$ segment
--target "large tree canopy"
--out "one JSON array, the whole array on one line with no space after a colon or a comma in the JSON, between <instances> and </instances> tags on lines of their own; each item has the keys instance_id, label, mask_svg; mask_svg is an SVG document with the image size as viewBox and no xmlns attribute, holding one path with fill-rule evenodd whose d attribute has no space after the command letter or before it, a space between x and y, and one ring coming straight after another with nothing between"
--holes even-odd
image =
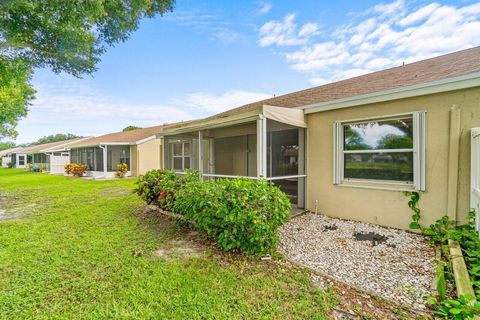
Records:
<instances>
[{"instance_id":1,"label":"large tree canopy","mask_svg":"<svg viewBox=\"0 0 480 320\"><path fill-rule=\"evenodd\" d=\"M11 142L0 142L0 151L13 148L15 147L15 143Z\"/></svg>"},{"instance_id":2,"label":"large tree canopy","mask_svg":"<svg viewBox=\"0 0 480 320\"><path fill-rule=\"evenodd\" d=\"M46 136L43 137L32 143L32 144L36 145L54 142L68 140L76 138L81 138L81 137L70 133L66 134L58 133L60 134L54 134Z\"/></svg>"},{"instance_id":3,"label":"large tree canopy","mask_svg":"<svg viewBox=\"0 0 480 320\"><path fill-rule=\"evenodd\" d=\"M35 90L30 86L29 82L31 75L31 70L29 65L23 60L19 58L7 58L0 55L0 138L7 136L14 137L16 136L15 128L20 118L27 114L27 104L34 96Z\"/></svg>"},{"instance_id":4,"label":"large tree canopy","mask_svg":"<svg viewBox=\"0 0 480 320\"><path fill-rule=\"evenodd\" d=\"M29 82L33 68L50 68L56 73L65 72L78 77L94 72L101 55L110 46L126 40L138 27L140 19L166 13L173 9L174 0L87 0L77 1L55 0L2 0L0 4L0 57L2 100L4 96L9 97L6 104L0 103L0 136L15 136L14 128L18 120L26 115L28 102L33 98L33 90ZM3 87L3 82L16 81L16 84ZM3 113L9 111L7 119L3 119Z\"/></svg>"},{"instance_id":5,"label":"large tree canopy","mask_svg":"<svg viewBox=\"0 0 480 320\"><path fill-rule=\"evenodd\" d=\"M130 125L126 127L122 130L124 132L131 131L139 129L141 129L141 127Z\"/></svg>"}]
</instances>

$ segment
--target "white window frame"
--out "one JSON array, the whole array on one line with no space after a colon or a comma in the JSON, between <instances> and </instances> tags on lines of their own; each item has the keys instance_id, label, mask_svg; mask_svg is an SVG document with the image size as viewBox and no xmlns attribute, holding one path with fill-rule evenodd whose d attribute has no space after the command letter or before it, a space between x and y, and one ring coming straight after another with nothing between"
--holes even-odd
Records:
<instances>
[{"instance_id":1,"label":"white window frame","mask_svg":"<svg viewBox=\"0 0 480 320\"><path fill-rule=\"evenodd\" d=\"M189 158L190 167L186 169L188 169L192 167L192 149L193 145L192 141L191 141L181 140L183 141L179 141L169 142L171 150L171 166L175 171L184 172L185 170L185 158ZM174 153L174 148L175 144L181 144L182 148L182 150L181 155L176 156ZM182 160L182 168L180 169L175 168L174 163L174 159L176 159L177 158L181 158ZM189 155L185 155L185 144L187 144L187 142L190 146L190 153Z\"/></svg>"},{"instance_id":2,"label":"white window frame","mask_svg":"<svg viewBox=\"0 0 480 320\"><path fill-rule=\"evenodd\" d=\"M349 120L335 122L333 126L333 185L344 185L349 182L361 183L364 182L369 185L376 184L403 186L407 189L413 189L417 191L425 191L425 152L426 130L426 111L419 111L407 113ZM413 128L413 149L374 150L377 152L413 152L413 170L414 172L413 183L400 181L390 181L371 179L345 179L344 174L344 155L350 153L361 153L364 151L354 150L344 150L344 142L343 129L344 125L350 125L356 123L360 123L378 121L382 121L390 119L399 119L412 116ZM373 153L369 150L364 153Z\"/></svg>"},{"instance_id":3,"label":"white window frame","mask_svg":"<svg viewBox=\"0 0 480 320\"><path fill-rule=\"evenodd\" d=\"M23 166L26 164L26 155L19 155L18 158L18 165ZM22 162L24 163L21 163Z\"/></svg>"}]
</instances>

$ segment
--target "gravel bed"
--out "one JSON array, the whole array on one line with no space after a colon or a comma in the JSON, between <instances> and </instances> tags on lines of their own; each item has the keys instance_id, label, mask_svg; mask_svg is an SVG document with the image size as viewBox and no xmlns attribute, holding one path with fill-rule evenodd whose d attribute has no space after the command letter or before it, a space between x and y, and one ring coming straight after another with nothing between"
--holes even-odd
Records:
<instances>
[{"instance_id":1,"label":"gravel bed","mask_svg":"<svg viewBox=\"0 0 480 320\"><path fill-rule=\"evenodd\" d=\"M422 236L401 230L381 227L371 224L337 219L315 214L308 214L292 219L281 228L279 250L289 259L317 271L324 273L348 284L377 294L387 299L402 303L421 310L425 309L426 298L434 293L432 286L435 276L434 262L435 256L434 250Z\"/></svg>"}]
</instances>

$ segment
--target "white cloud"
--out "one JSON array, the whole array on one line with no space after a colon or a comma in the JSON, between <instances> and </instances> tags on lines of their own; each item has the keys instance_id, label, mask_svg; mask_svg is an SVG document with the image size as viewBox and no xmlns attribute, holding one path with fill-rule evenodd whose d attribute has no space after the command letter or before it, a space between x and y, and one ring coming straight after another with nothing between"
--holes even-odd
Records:
<instances>
[{"instance_id":1,"label":"white cloud","mask_svg":"<svg viewBox=\"0 0 480 320\"><path fill-rule=\"evenodd\" d=\"M261 15L266 14L271 11L271 10L273 6L271 3L261 3L260 7L257 11L257 14Z\"/></svg>"},{"instance_id":2,"label":"white cloud","mask_svg":"<svg viewBox=\"0 0 480 320\"><path fill-rule=\"evenodd\" d=\"M379 140L386 135L391 134L403 136L406 134L394 126L384 124L382 125L375 124L360 128L354 126L353 130L360 134L366 143L373 148L377 148Z\"/></svg>"},{"instance_id":3,"label":"white cloud","mask_svg":"<svg viewBox=\"0 0 480 320\"><path fill-rule=\"evenodd\" d=\"M387 17L392 18L392 16L394 20L405 13L405 4L404 0L396 0L396 1L389 3L383 3L375 5L370 11L374 13L379 15L379 17L383 18Z\"/></svg>"},{"instance_id":4,"label":"white cloud","mask_svg":"<svg viewBox=\"0 0 480 320\"><path fill-rule=\"evenodd\" d=\"M20 121L18 129L20 135L16 142L21 143L32 141L45 135L63 132L87 136L98 135L118 131L128 125L135 125L143 127L194 119L206 116L245 104L272 97L272 95L263 93L243 90L232 90L218 95L205 92L190 93L179 97L169 99L165 103L153 104L144 104L140 102L134 102L114 96L110 96L99 91L94 87L87 85L85 80L81 80L66 76L60 75L55 80L45 83L40 82L36 84L37 96L30 107L30 111L27 117Z\"/></svg>"},{"instance_id":5,"label":"white cloud","mask_svg":"<svg viewBox=\"0 0 480 320\"><path fill-rule=\"evenodd\" d=\"M209 35L211 40L217 40L222 42L225 44L229 44L240 38L240 34L234 31L234 27L229 20L225 17L224 12L217 10L211 10L203 8L197 8L189 10L183 10L175 11L171 14L165 16L164 19L175 23L184 27L190 28L198 34Z\"/></svg>"},{"instance_id":6,"label":"white cloud","mask_svg":"<svg viewBox=\"0 0 480 320\"><path fill-rule=\"evenodd\" d=\"M230 90L221 95L216 95L209 93L194 93L187 95L183 100L176 100L181 104L183 104L189 107L199 108L210 113L215 113L225 111L242 105L273 97L272 95L263 93L239 90Z\"/></svg>"},{"instance_id":7,"label":"white cloud","mask_svg":"<svg viewBox=\"0 0 480 320\"><path fill-rule=\"evenodd\" d=\"M55 121L58 117L75 119L83 121L103 119L107 121L117 121L126 120L136 123L152 125L169 122L175 122L195 118L191 113L207 115L272 97L272 94L242 90L231 90L219 95L206 92L189 93L184 96L170 99L168 103L155 105L150 104L134 103L100 93L94 88L80 84L74 80L67 84L55 83L38 87L37 97L34 101L30 109L38 111L56 114Z\"/></svg>"},{"instance_id":8,"label":"white cloud","mask_svg":"<svg viewBox=\"0 0 480 320\"><path fill-rule=\"evenodd\" d=\"M318 25L314 22L305 22L299 30L293 14L287 15L283 21L270 21L259 30L259 46L292 46L297 48L282 53L292 69L306 74L314 85L335 81L362 74L424 59L454 51L480 45L480 2L469 5L443 5L433 2L417 7L413 7L402 0L387 3L378 4L362 13L354 16L348 23L334 26L321 34L321 41L314 42L310 35L318 35Z\"/></svg>"},{"instance_id":9,"label":"white cloud","mask_svg":"<svg viewBox=\"0 0 480 320\"><path fill-rule=\"evenodd\" d=\"M93 88L83 85L76 84L62 85L58 83L54 83L46 86L38 86L36 99L34 100L30 109L36 112L37 121L40 121L42 113L48 113L50 118L56 121L60 119L78 121L101 120L106 121L120 121L127 120L136 123L151 125L168 122L190 119L191 115L175 106L163 105L154 105L134 103L106 95L100 93Z\"/></svg>"},{"instance_id":10,"label":"white cloud","mask_svg":"<svg viewBox=\"0 0 480 320\"><path fill-rule=\"evenodd\" d=\"M260 39L258 41L259 45L263 47L274 45L281 46L293 46L307 44L311 36L318 34L319 26L315 23L307 23L299 27L295 21L296 15L291 13L286 15L282 21L274 20L265 23L259 30Z\"/></svg>"},{"instance_id":11,"label":"white cloud","mask_svg":"<svg viewBox=\"0 0 480 320\"><path fill-rule=\"evenodd\" d=\"M437 3L433 3L423 7L422 8L411 13L399 21L399 25L403 26L407 26L420 21L424 20L424 19L429 17L432 13L440 7L441 6Z\"/></svg>"},{"instance_id":12,"label":"white cloud","mask_svg":"<svg viewBox=\"0 0 480 320\"><path fill-rule=\"evenodd\" d=\"M301 37L305 37L316 34L319 28L317 24L313 23L308 23L304 24L298 33L298 36Z\"/></svg>"}]
</instances>

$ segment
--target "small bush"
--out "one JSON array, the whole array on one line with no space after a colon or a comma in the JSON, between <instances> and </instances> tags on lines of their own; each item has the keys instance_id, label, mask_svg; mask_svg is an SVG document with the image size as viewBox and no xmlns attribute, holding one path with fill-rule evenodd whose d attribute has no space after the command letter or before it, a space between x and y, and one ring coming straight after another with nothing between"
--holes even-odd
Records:
<instances>
[{"instance_id":1,"label":"small bush","mask_svg":"<svg viewBox=\"0 0 480 320\"><path fill-rule=\"evenodd\" d=\"M12 162L8 162L7 165L8 168L13 168L14 163Z\"/></svg>"},{"instance_id":2,"label":"small bush","mask_svg":"<svg viewBox=\"0 0 480 320\"><path fill-rule=\"evenodd\" d=\"M120 178L124 178L126 174L128 171L128 164L124 163L120 163L122 164L117 164L118 171L117 169L116 173L116 177Z\"/></svg>"},{"instance_id":3,"label":"small bush","mask_svg":"<svg viewBox=\"0 0 480 320\"><path fill-rule=\"evenodd\" d=\"M183 220L190 222L198 229L217 242L220 247L225 250L232 250L237 249L250 254L260 254L272 251L278 242L278 228L287 221L291 208L289 199L278 187L267 181L258 181L247 179L224 179L201 181L197 172L189 172L183 176L179 176L172 171L154 170L141 177L137 183L137 192L148 204L154 204L183 216Z\"/></svg>"},{"instance_id":4,"label":"small bush","mask_svg":"<svg viewBox=\"0 0 480 320\"><path fill-rule=\"evenodd\" d=\"M256 254L268 252L275 248L278 241L278 228L287 221L291 207L289 200L285 194L277 187L266 181L258 181L247 179L220 179L220 180L201 182L192 182L188 183L176 193L172 211L183 215L187 221L193 221L199 229L218 242L219 246L225 250L238 249L247 253Z\"/></svg>"},{"instance_id":5,"label":"small bush","mask_svg":"<svg viewBox=\"0 0 480 320\"><path fill-rule=\"evenodd\" d=\"M172 171L167 171L160 169L150 171L145 174L140 176L136 183L137 185L135 192L148 204L153 204L165 209L170 209L171 203L173 201L175 192L181 187L181 180L179 176Z\"/></svg>"},{"instance_id":6,"label":"small bush","mask_svg":"<svg viewBox=\"0 0 480 320\"><path fill-rule=\"evenodd\" d=\"M71 163L64 166L66 175L67 174L71 174L74 176L78 177L82 177L88 169L89 169L87 165L80 163Z\"/></svg>"}]
</instances>

